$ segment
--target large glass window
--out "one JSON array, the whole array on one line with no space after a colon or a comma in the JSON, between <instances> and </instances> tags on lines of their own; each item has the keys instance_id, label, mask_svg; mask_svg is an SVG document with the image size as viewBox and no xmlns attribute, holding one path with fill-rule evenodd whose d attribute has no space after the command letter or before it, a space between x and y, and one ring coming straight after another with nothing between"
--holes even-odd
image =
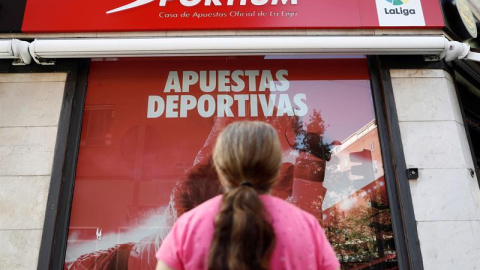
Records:
<instances>
[{"instance_id":1,"label":"large glass window","mask_svg":"<svg viewBox=\"0 0 480 270\"><path fill-rule=\"evenodd\" d=\"M281 173L271 193L288 201L316 216L335 249L344 269L397 269L396 256L380 147L366 58L361 56L348 58L332 56L304 57L221 57L142 59L122 59L115 61L92 61L90 70L68 237L65 269L154 269L156 262L155 253L178 216L221 192L210 158L215 138L224 127L233 121L250 120L266 121L275 127L282 141L283 159Z\"/></svg>"}]
</instances>

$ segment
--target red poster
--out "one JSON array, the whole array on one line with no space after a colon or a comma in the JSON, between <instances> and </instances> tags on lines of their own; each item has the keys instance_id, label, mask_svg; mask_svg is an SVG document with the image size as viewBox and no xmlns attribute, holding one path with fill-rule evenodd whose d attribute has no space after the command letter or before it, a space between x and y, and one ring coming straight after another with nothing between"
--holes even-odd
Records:
<instances>
[{"instance_id":1,"label":"red poster","mask_svg":"<svg viewBox=\"0 0 480 270\"><path fill-rule=\"evenodd\" d=\"M333 56L322 56L306 59L291 57L214 57L192 58L136 59L91 62L76 177L65 265L65 269L155 269L155 253L178 216L221 192L217 177L210 163L211 150L216 137L225 126L234 121L249 120L265 121L273 125L278 132L283 147L282 170L272 193L315 215L323 225L338 254L351 255L352 250L365 250L357 259L343 262L347 268L373 261L391 264L395 257L385 186L381 154L375 120L367 63L364 57L345 58ZM386 226L381 235L377 229L368 227L373 221ZM372 222L372 211L384 211L378 214ZM380 210L375 210L372 205L384 205ZM343 232L340 239L337 232L340 228ZM379 240L382 245L382 253L378 247Z\"/></svg>"},{"instance_id":2,"label":"red poster","mask_svg":"<svg viewBox=\"0 0 480 270\"><path fill-rule=\"evenodd\" d=\"M141 31L170 30L271 29L319 28L323 29L340 28L350 29L391 27L410 28L414 27L429 28L440 28L444 26L443 18L438 0L339 0L332 1L320 0L116 0L112 1L98 0L28 0L22 28L22 32L88 32L111 31Z\"/></svg>"}]
</instances>

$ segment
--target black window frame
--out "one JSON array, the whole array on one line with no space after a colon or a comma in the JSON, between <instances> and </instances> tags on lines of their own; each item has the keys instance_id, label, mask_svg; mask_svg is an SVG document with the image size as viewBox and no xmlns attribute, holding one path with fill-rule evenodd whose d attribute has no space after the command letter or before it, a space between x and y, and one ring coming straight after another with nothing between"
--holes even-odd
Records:
<instances>
[{"instance_id":1,"label":"black window frame","mask_svg":"<svg viewBox=\"0 0 480 270\"><path fill-rule=\"evenodd\" d=\"M79 59L63 59L55 61L55 65L40 65L33 63L29 65L12 65L12 60L0 60L0 73L67 73L56 139L49 191L43 229L37 269L63 269L64 253L68 232L71 201L74 185L76 158L80 136L81 120L83 113L84 101L87 85L87 77L89 68L89 60Z\"/></svg>"},{"instance_id":2,"label":"black window frame","mask_svg":"<svg viewBox=\"0 0 480 270\"><path fill-rule=\"evenodd\" d=\"M462 114L462 118L464 123L464 128L466 133L471 156L472 157L474 174L472 177L477 176L477 182L480 188L480 167L476 161L477 154L480 154L475 152L469 129L466 123L465 108L462 102L461 94L459 93L460 89L458 86L457 78L455 76L455 72L457 72L462 76L470 83L480 89L480 64L476 63L467 62L463 60L457 59L451 63L451 74L454 79L454 83L456 91L456 95L460 106L460 110Z\"/></svg>"}]
</instances>

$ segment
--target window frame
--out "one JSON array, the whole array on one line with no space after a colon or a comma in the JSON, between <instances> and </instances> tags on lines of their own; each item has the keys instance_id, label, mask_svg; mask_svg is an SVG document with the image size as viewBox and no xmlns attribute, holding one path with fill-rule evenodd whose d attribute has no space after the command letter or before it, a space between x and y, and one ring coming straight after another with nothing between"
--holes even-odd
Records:
<instances>
[{"instance_id":1,"label":"window frame","mask_svg":"<svg viewBox=\"0 0 480 270\"><path fill-rule=\"evenodd\" d=\"M33 65L21 67L11 67L5 70L1 67L7 65L0 62L0 72L68 72L56 142L50 187L48 198L38 264L37 269L63 269L67 244L68 231L74 187L76 166L80 142L82 118L84 110L90 60L79 60L68 59L57 61L56 66L43 66ZM389 57L367 56L374 108L377 122L391 215L398 263L400 269L423 269L423 264L409 184L406 173L406 167L398 120L389 70L392 66L401 64L402 68L417 68L426 64L423 60L415 61L413 65L404 62L411 60L402 56L403 60Z\"/></svg>"}]
</instances>

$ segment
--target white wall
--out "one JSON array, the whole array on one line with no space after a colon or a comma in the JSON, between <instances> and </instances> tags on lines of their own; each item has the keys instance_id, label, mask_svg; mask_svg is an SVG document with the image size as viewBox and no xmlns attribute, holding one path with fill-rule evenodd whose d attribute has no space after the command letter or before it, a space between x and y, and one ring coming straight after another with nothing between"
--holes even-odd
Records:
<instances>
[{"instance_id":1,"label":"white wall","mask_svg":"<svg viewBox=\"0 0 480 270\"><path fill-rule=\"evenodd\" d=\"M66 73L39 73L35 74L0 74L0 244L0 269L36 269L40 245L53 160L56 137L66 78Z\"/></svg>"},{"instance_id":2,"label":"white wall","mask_svg":"<svg viewBox=\"0 0 480 270\"><path fill-rule=\"evenodd\" d=\"M443 70L391 70L393 88L407 168L419 168L419 179L409 180L424 266L426 270L457 269L467 270L480 269L480 192L476 176L471 177L469 169L474 168L456 94L451 76Z\"/></svg>"}]
</instances>

